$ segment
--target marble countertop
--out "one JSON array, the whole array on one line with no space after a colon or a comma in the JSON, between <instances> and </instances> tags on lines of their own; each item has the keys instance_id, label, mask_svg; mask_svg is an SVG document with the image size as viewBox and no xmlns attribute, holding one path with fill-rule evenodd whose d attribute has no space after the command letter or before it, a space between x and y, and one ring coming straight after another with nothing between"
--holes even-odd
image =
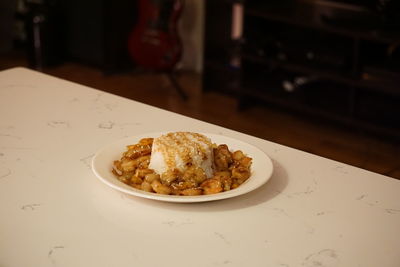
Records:
<instances>
[{"instance_id":1,"label":"marble countertop","mask_svg":"<svg viewBox=\"0 0 400 267\"><path fill-rule=\"evenodd\" d=\"M264 140L80 85L22 68L0 71L0 267L41 266L243 266L317 267L350 266L355 267L400 266L400 181L338 162L330 160ZM126 195L108 187L97 179L91 170L90 163L95 152L106 144L125 137L152 132L181 130L212 133L229 136L256 146L273 159L274 172L269 182L257 190L235 198L211 202L192 204L165 203Z\"/></svg>"}]
</instances>

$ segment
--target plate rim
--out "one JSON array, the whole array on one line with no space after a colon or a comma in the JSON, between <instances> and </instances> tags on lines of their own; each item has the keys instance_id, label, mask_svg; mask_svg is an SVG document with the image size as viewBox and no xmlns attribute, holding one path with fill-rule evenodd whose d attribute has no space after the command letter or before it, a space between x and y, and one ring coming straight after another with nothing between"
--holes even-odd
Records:
<instances>
[{"instance_id":1,"label":"plate rim","mask_svg":"<svg viewBox=\"0 0 400 267\"><path fill-rule=\"evenodd\" d=\"M195 196L187 196L165 195L143 191L144 190L137 189L123 183L116 178L112 182L101 174L97 165L99 158L103 156L105 152L118 146L122 146L122 142L134 139L138 141L142 138L149 137L156 137L174 131L164 131L160 132L153 132L124 137L116 140L100 148L94 155L91 162L91 167L92 171L99 180L113 189L126 194L138 197L160 201L166 202L185 203L207 202L231 198L243 195L253 191L267 183L270 179L273 172L273 164L271 158L263 151L257 147L242 140L232 137L224 135L212 133L200 132L199 133L204 135L211 139L213 143L220 144L212 139L225 139L230 141L239 143L239 146L243 145L261 154L263 157L265 167L269 166L271 168L262 168L266 172L261 174L266 176L264 177L257 177L257 181L251 180L251 182L256 183L249 187L244 186L250 181L252 176L244 183L239 187L235 189L215 194ZM252 160L254 165L254 156ZM127 141L124 146L128 145ZM246 151L242 151L247 155ZM121 149L120 155L123 151ZM111 158L110 165L112 160Z\"/></svg>"}]
</instances>

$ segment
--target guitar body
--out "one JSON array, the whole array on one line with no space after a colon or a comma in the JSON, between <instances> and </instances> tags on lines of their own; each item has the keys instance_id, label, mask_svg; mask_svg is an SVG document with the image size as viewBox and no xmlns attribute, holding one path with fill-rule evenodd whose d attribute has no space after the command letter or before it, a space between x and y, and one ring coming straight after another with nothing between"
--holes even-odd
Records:
<instances>
[{"instance_id":1,"label":"guitar body","mask_svg":"<svg viewBox=\"0 0 400 267\"><path fill-rule=\"evenodd\" d=\"M177 23L180 17L183 7L183 0L139 0L139 15L138 22L129 37L128 48L131 56L135 63L147 69L165 71L172 71L177 62L180 60L182 53L182 44L177 29Z\"/></svg>"}]
</instances>

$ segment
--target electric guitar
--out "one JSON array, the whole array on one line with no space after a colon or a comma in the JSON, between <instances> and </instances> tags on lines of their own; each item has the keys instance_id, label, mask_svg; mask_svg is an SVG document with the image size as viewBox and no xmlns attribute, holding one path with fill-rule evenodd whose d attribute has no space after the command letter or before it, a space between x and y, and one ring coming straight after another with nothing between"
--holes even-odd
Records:
<instances>
[{"instance_id":1,"label":"electric guitar","mask_svg":"<svg viewBox=\"0 0 400 267\"><path fill-rule=\"evenodd\" d=\"M143 67L151 70L168 71L172 71L177 62L181 59L182 51L182 45L181 40L178 34L177 24L183 9L183 0L139 0L139 13L138 22L129 36L128 47L129 53L135 63Z\"/></svg>"}]
</instances>

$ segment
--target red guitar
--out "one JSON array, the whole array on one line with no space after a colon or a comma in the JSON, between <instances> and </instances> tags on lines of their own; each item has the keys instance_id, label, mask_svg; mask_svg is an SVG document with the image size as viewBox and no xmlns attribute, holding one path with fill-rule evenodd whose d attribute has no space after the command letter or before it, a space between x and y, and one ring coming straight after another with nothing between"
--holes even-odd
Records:
<instances>
[{"instance_id":1,"label":"red guitar","mask_svg":"<svg viewBox=\"0 0 400 267\"><path fill-rule=\"evenodd\" d=\"M183 0L139 0L139 15L138 22L131 34L129 38L129 52L133 60L139 65L152 70L171 71L180 59L182 54L182 46L177 29L177 23L183 9Z\"/></svg>"}]
</instances>

